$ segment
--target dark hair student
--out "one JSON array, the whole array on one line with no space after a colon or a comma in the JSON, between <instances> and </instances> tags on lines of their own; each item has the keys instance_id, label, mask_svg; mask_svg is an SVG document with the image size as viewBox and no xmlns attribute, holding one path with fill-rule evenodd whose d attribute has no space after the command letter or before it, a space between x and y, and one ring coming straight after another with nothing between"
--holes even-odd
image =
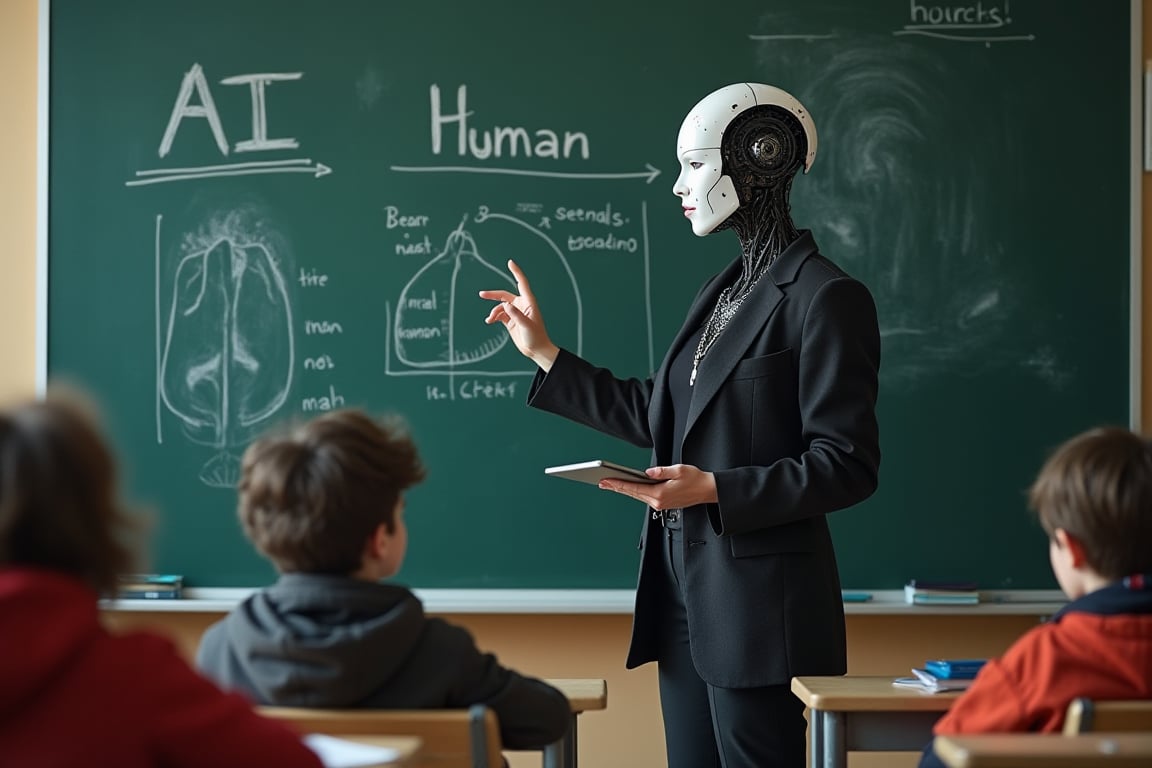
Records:
<instances>
[{"instance_id":1,"label":"dark hair student","mask_svg":"<svg viewBox=\"0 0 1152 768\"><path fill-rule=\"evenodd\" d=\"M493 654L480 650L467 629L425 614L422 603L408 587L390 581L402 567L408 544L405 491L426 477L415 443L398 417L376 418L356 408L325 413L284 432L267 434L248 447L243 457L239 493L239 516L247 537L281 572L277 582L258 591L204 634L196 659L201 669L220 683L268 705L343 708L462 708L483 703L496 712L503 746L514 749L539 749L565 736L571 715L568 699L551 685L502 666Z\"/></svg>"},{"instance_id":2,"label":"dark hair student","mask_svg":"<svg viewBox=\"0 0 1152 768\"><path fill-rule=\"evenodd\" d=\"M120 768L244 768L264 764L287 768L321 768L320 759L290 730L255 713L246 698L224 692L196 673L167 639L143 632L112 634L101 623L97 599L114 593L119 578L134 562L129 540L139 530L122 504L117 485L117 461L100 430L90 405L73 392L0 409L0 628L0 753L4 765L51 766L105 765Z\"/></svg>"}]
</instances>

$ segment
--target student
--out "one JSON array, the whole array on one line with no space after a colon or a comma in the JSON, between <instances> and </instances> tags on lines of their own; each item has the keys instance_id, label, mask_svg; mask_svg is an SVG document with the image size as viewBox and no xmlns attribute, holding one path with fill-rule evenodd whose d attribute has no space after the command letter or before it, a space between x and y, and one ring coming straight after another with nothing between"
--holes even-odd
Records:
<instances>
[{"instance_id":1,"label":"student","mask_svg":"<svg viewBox=\"0 0 1152 768\"><path fill-rule=\"evenodd\" d=\"M75 400L54 398L0 410L0 764L46 768L99 765L120 768L249 768L256 765L299 768L320 768L322 762L294 734L279 724L258 716L241 696L225 693L193 671L167 640L143 633L112 635L100 625L97 597L114 592L119 574L129 569L131 557L122 540L130 527L118 506L115 460L88 414Z\"/></svg>"},{"instance_id":2,"label":"student","mask_svg":"<svg viewBox=\"0 0 1152 768\"><path fill-rule=\"evenodd\" d=\"M257 592L204 635L196 660L202 671L226 687L239 690L261 704L329 708L463 708L481 702L496 711L504 747L515 749L538 749L563 737L571 717L567 698L553 687L501 666L493 655L480 652L467 630L424 614L420 600L406 587L380 582L399 571L407 545L403 492L426 474L413 442L398 424L378 423L361 411L348 409L322 415L283 436L269 436L249 446L241 463L239 514L246 535L282 574L275 584Z\"/></svg>"},{"instance_id":3,"label":"student","mask_svg":"<svg viewBox=\"0 0 1152 768\"><path fill-rule=\"evenodd\" d=\"M935 735L975 734L997 732L1057 732L1062 729L1066 708L1079 695L1097 699L1152 699L1152 443L1122 428L1097 428L1070 439L1051 456L1030 489L1029 500L1049 538L1050 562L1059 585L1071 601L1049 621L1025 634L1001 658L988 661L973 684L934 727ZM920 767L943 765L928 745Z\"/></svg>"}]
</instances>

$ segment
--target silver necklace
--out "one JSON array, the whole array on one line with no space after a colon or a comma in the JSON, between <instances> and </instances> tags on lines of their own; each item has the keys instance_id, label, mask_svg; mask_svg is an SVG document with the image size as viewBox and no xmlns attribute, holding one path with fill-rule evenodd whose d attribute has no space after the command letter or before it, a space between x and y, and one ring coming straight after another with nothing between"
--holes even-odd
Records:
<instances>
[{"instance_id":1,"label":"silver necklace","mask_svg":"<svg viewBox=\"0 0 1152 768\"><path fill-rule=\"evenodd\" d=\"M741 305L754 288L756 284L767 270L763 269L748 285L746 289L735 299L731 298L733 286L729 286L722 291L703 331L694 353L689 385L694 386L700 362L727 326Z\"/></svg>"}]
</instances>

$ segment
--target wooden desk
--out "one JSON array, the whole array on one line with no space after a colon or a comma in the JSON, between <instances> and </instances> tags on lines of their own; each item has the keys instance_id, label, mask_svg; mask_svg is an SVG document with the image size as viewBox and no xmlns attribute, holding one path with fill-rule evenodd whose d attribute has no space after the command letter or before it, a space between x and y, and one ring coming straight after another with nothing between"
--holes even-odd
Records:
<instances>
[{"instance_id":1,"label":"wooden desk","mask_svg":"<svg viewBox=\"0 0 1152 768\"><path fill-rule=\"evenodd\" d=\"M811 711L809 722L812 768L846 768L848 751L921 751L932 739L932 727L958 696L957 692L931 694L894 686L892 676L877 677L848 676L844 677L794 677L790 689Z\"/></svg>"},{"instance_id":2,"label":"wooden desk","mask_svg":"<svg viewBox=\"0 0 1152 768\"><path fill-rule=\"evenodd\" d=\"M578 763L577 744L577 719L583 711L604 710L607 705L606 680L579 678L576 679L547 679L546 681L564 693L569 701L572 714L569 730L565 737L544 749L543 760L543 768L577 768Z\"/></svg>"},{"instance_id":3,"label":"wooden desk","mask_svg":"<svg viewBox=\"0 0 1152 768\"><path fill-rule=\"evenodd\" d=\"M395 760L377 764L382 768L395 768L416 765L416 759L419 754L422 744L420 739L414 736L374 735L346 735L342 734L334 738L366 745L385 747L396 750L399 754Z\"/></svg>"},{"instance_id":4,"label":"wooden desk","mask_svg":"<svg viewBox=\"0 0 1152 768\"><path fill-rule=\"evenodd\" d=\"M941 736L936 738L934 748L938 756L951 768L1057 768L1087 768L1091 766L1106 766L1112 768L1147 768L1152 765L1152 733L1083 734L1071 736L1029 733L1025 734L991 734L975 736Z\"/></svg>"}]
</instances>

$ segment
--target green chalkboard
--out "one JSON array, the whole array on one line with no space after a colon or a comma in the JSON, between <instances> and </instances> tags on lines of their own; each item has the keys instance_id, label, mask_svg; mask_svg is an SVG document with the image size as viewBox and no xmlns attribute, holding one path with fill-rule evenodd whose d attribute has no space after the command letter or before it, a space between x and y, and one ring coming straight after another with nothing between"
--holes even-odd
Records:
<instances>
[{"instance_id":1,"label":"green chalkboard","mask_svg":"<svg viewBox=\"0 0 1152 768\"><path fill-rule=\"evenodd\" d=\"M236 458L259 431L338 405L404 414L423 450L430 477L407 498L412 546L401 579L423 588L631 588L642 511L625 498L543 475L546 466L600 457L643 466L648 454L524 406L532 367L481 320L488 310L474 292L508 281L504 264L514 256L532 277L556 341L621 375L644 377L656 368L699 284L737 254L731 234L695 238L673 196L675 135L689 106L719 85L755 79L791 90L814 114L821 142L813 170L794 185L793 214L799 227L813 229L823 251L870 286L878 302L883 334L881 488L871 500L831 516L844 585L896 589L909 577L976 577L985 588L1054 588L1042 536L1025 509L1024 491L1049 449L1089 425L1130 421L1132 68L1130 4L1092 0L882 0L732 0L718 13L695 2L385 2L381 0L52 0L49 10L46 373L82 384L101 401L132 498L155 509L154 566L201 586L250 586L273 575L243 539L234 515Z\"/></svg>"}]
</instances>

